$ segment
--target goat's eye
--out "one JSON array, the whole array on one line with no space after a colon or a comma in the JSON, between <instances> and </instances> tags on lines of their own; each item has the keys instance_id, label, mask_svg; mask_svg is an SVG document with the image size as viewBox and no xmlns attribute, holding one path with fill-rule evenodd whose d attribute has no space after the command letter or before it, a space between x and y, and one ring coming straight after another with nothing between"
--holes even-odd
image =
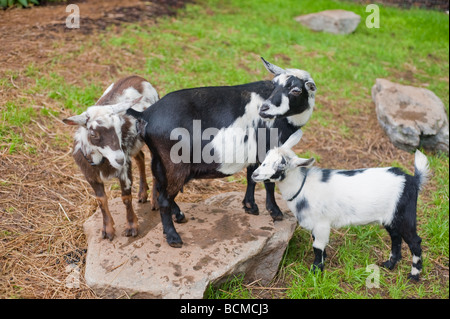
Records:
<instances>
[{"instance_id":1,"label":"goat's eye","mask_svg":"<svg viewBox=\"0 0 450 319\"><path fill-rule=\"evenodd\" d=\"M91 130L89 132L91 138L95 140L101 139L100 138L100 134L99 136L98 132Z\"/></svg>"},{"instance_id":2,"label":"goat's eye","mask_svg":"<svg viewBox=\"0 0 450 319\"><path fill-rule=\"evenodd\" d=\"M299 88L297 87L295 87L291 89L289 93L290 94L294 96L299 96L301 93L303 91Z\"/></svg>"}]
</instances>

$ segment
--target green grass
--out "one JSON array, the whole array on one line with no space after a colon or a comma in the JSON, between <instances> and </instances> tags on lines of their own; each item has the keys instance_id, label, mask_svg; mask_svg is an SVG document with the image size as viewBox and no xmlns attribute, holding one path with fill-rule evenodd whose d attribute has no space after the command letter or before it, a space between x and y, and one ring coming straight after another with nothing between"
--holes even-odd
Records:
<instances>
[{"instance_id":1,"label":"green grass","mask_svg":"<svg viewBox=\"0 0 450 319\"><path fill-rule=\"evenodd\" d=\"M27 131L27 124L29 124L32 118L36 116L36 112L33 108L25 106L25 102L21 99L16 101L8 101L2 108L0 127L0 149L6 148L11 155L18 150L26 150L33 154L35 148L25 142L24 137Z\"/></svg>"},{"instance_id":2,"label":"green grass","mask_svg":"<svg viewBox=\"0 0 450 319\"><path fill-rule=\"evenodd\" d=\"M98 85L86 83L82 88L77 86L69 85L65 82L63 77L55 73L50 73L49 75L42 77L36 79L36 85L27 92L29 94L34 94L38 92L47 92L48 97L54 100L62 103L62 107L72 110L78 114L82 113L89 106L94 105L96 101L101 95L104 89Z\"/></svg>"},{"instance_id":3,"label":"green grass","mask_svg":"<svg viewBox=\"0 0 450 319\"><path fill-rule=\"evenodd\" d=\"M44 70L39 70L33 63L25 68L24 75L35 80L35 84L22 92L32 99L22 98L8 102L0 106L1 113L0 132L0 150L6 148L10 155L20 150L31 154L35 152L35 148L26 142L26 137L28 130L27 126L34 119L40 115L45 116L58 116L61 109L69 109L78 114L84 111L88 106L93 105L103 92L103 88L95 84L86 83L84 87L71 86L66 83L63 77L52 72L43 76L39 73ZM43 93L58 104L56 108L49 108L38 106L35 108L29 105L36 105L32 98L36 94L41 94ZM11 82L4 78L0 83L5 88L11 87ZM10 75L14 79L17 75Z\"/></svg>"},{"instance_id":4,"label":"green grass","mask_svg":"<svg viewBox=\"0 0 450 319\"><path fill-rule=\"evenodd\" d=\"M445 13L415 9L404 10L380 5L381 29L369 29L365 27L365 5L327 0L242 1L197 0L197 4L190 4L174 18L160 18L154 26L126 25L118 33L106 32L98 35L98 41L83 44L79 49L64 56L55 56L50 65L29 64L21 74L33 81L24 93L30 96L43 94L55 103L39 112L19 98L1 105L0 148L7 147L10 153L25 151L25 127L34 117L56 115L64 108L78 114L97 100L105 86L90 78L90 73L80 74L83 85L69 85L59 71L59 64L78 58L95 47L107 53L99 57L98 64L116 64L121 75L135 73L149 79L158 89L160 96L177 89L209 85L230 85L271 78L260 62L260 56L282 67L293 67L309 70L318 86L318 101L312 120L351 139L353 133L345 121L345 116L367 112L368 105L372 107L370 92L376 78L383 77L401 83L426 87L436 93L449 113L449 18ZM312 241L309 232L298 228L289 244L280 269L279 278L286 284L285 298L448 298L449 214L449 161L447 155L437 154L428 156L433 174L429 185L433 185L424 202L423 195L418 198L419 234L424 240L424 263L423 280L417 284L409 283L406 278L411 266L411 256L408 250L403 253L404 258L393 272L380 268L380 288L367 288L365 283L370 273L365 268L389 257L389 238L385 230L377 226L351 227L332 232L326 268L323 273L312 274L309 268L313 260ZM313 32L292 20L297 15L337 8L354 11L362 17L360 25L352 35L338 35ZM245 286L242 277L236 277L218 287L210 287L205 296L209 298L253 298L252 289ZM327 109L327 102L345 101L340 120L334 118ZM10 89L17 73L8 73L0 82L0 86ZM447 270L447 278L441 278L429 269L437 265ZM109 79L101 79L109 83L116 79L116 75L111 75ZM320 158L306 150L303 156ZM409 163L387 163L402 167ZM65 43L55 43L56 50Z\"/></svg>"},{"instance_id":5,"label":"green grass","mask_svg":"<svg viewBox=\"0 0 450 319\"><path fill-rule=\"evenodd\" d=\"M253 297L250 290L243 285L244 277L242 274L241 276L237 276L230 278L224 283L220 285L220 288L217 288L210 284L205 292L204 297L208 299L249 299Z\"/></svg>"}]
</instances>

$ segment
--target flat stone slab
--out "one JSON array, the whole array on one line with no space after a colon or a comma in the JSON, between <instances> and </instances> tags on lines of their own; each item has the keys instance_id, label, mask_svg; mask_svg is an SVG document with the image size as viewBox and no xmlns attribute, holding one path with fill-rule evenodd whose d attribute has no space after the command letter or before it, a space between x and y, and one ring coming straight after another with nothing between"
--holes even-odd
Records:
<instances>
[{"instance_id":1,"label":"flat stone slab","mask_svg":"<svg viewBox=\"0 0 450 319\"><path fill-rule=\"evenodd\" d=\"M203 298L204 292L210 283L217 284L234 275L244 274L244 281L249 282L260 279L263 284L270 282L277 272L280 261L297 225L295 217L290 213L284 200L276 193L277 202L281 210L285 213L282 221L273 222L269 214L265 209L265 190L255 193L255 198L260 210L260 215L256 216L245 213L241 204L244 194L237 192L226 193L215 196L201 203L178 203L188 220L187 224L174 224L184 243L182 248L173 248L168 245L163 234L159 211L150 211L150 203L140 204L133 200L134 208L139 220L139 235L133 238L124 236L126 221L126 210L120 198L110 199L110 210L115 222L116 235L112 242L101 238L102 217L99 209L84 223L84 230L87 236L88 245L85 274L86 283L100 296L106 298L115 298L127 295L134 298Z\"/></svg>"}]
</instances>

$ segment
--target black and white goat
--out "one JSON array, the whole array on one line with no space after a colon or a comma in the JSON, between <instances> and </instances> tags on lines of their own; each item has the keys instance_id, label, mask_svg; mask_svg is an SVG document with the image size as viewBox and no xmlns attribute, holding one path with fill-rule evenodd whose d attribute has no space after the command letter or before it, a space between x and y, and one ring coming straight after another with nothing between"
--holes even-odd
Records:
<instances>
[{"instance_id":1,"label":"black and white goat","mask_svg":"<svg viewBox=\"0 0 450 319\"><path fill-rule=\"evenodd\" d=\"M125 236L136 236L138 232L138 222L132 206L131 185L132 187L131 157L135 158L139 171L140 181L138 198L140 202L146 202L148 187L146 180L144 155L141 149L144 144L136 130L136 119L125 114L125 111L131 107L138 111L143 111L158 100L158 94L151 84L143 78L136 76L130 76L119 80L109 86L95 105L90 107L84 113L62 120L66 124L79 126L75 136L73 151L73 157L83 173L86 179L93 188L103 216L103 222L102 237L112 240L115 234L113 219L109 211L107 198L104 187L104 182L114 177L119 178L123 202L126 207L128 225L125 232Z\"/></svg>"},{"instance_id":2,"label":"black and white goat","mask_svg":"<svg viewBox=\"0 0 450 319\"><path fill-rule=\"evenodd\" d=\"M184 218L174 200L178 193L189 180L201 178L215 178L234 174L247 167L248 186L243 203L246 211L253 214L259 214L254 198L255 183L249 178L259 163L255 153L261 154L258 159L262 160L270 146L269 138L275 136L273 146L279 145L308 121L313 111L316 89L315 83L308 72L296 69L283 69L263 60L265 67L276 76L272 81L262 81L235 86L207 87L180 90L166 95L145 112L127 111L141 121L139 125L142 135L152 154L152 170L159 195L158 200L163 226L169 245L176 247L182 247L182 241L175 229L171 217L171 213ZM276 204L274 196L274 183L265 183L267 194L266 206L274 220L282 219L282 212Z\"/></svg>"},{"instance_id":3,"label":"black and white goat","mask_svg":"<svg viewBox=\"0 0 450 319\"><path fill-rule=\"evenodd\" d=\"M426 156L417 150L415 154L415 175L411 176L394 167L350 170L332 170L313 167L314 159L301 159L291 149L301 139L302 131L298 130L281 147L270 150L261 166L253 172L252 178L256 181L270 180L276 182L291 211L296 215L300 226L311 231L314 239L313 245L315 256L313 267L323 269L326 255L325 248L329 241L330 227L336 228L351 225L363 225L371 223L378 223L383 225L389 233L392 241L392 247L390 258L383 265L391 270L401 258L401 249L402 237L408 245L413 255L412 270L409 277L418 281L422 267L421 252L421 240L416 231L416 211L418 194L427 179L428 173L428 162Z\"/></svg>"}]
</instances>

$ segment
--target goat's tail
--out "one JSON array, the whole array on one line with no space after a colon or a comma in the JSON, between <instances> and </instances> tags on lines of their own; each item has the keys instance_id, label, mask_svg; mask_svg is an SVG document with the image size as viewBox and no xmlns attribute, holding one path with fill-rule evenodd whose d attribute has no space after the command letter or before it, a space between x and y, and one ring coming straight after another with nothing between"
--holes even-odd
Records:
<instances>
[{"instance_id":1,"label":"goat's tail","mask_svg":"<svg viewBox=\"0 0 450 319\"><path fill-rule=\"evenodd\" d=\"M127 109L126 114L129 115L130 115L137 119L141 119L142 117L142 113L144 112L141 112L137 111L132 108L128 108L130 109Z\"/></svg>"},{"instance_id":2,"label":"goat's tail","mask_svg":"<svg viewBox=\"0 0 450 319\"><path fill-rule=\"evenodd\" d=\"M420 191L426 182L427 182L429 173L429 166L428 161L426 156L418 150L416 150L415 155L415 176L414 176L417 186L419 190Z\"/></svg>"}]
</instances>

